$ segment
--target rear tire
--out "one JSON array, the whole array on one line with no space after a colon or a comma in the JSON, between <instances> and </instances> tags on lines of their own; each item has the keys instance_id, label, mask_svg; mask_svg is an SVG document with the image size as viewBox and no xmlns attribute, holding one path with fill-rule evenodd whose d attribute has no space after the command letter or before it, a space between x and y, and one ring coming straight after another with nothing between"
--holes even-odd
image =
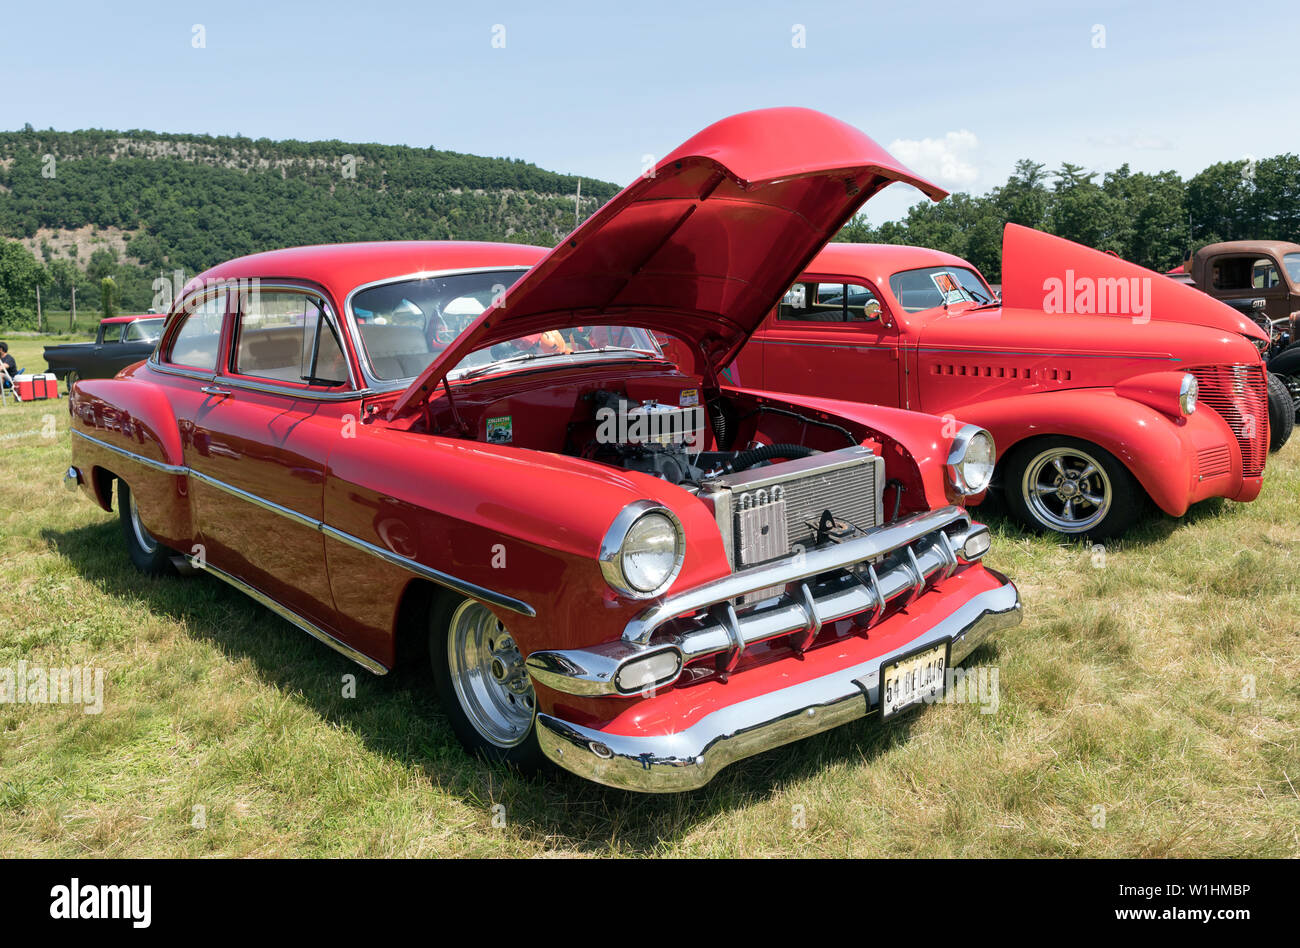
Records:
<instances>
[{"instance_id":1,"label":"rear tire","mask_svg":"<svg viewBox=\"0 0 1300 948\"><path fill-rule=\"evenodd\" d=\"M1271 372L1267 377L1268 405L1270 432L1270 452L1276 452L1289 440L1295 424L1297 407L1288 387L1282 377Z\"/></svg>"},{"instance_id":2,"label":"rear tire","mask_svg":"<svg viewBox=\"0 0 1300 948\"><path fill-rule=\"evenodd\" d=\"M504 624L482 602L446 593L436 598L429 617L429 653L435 686L454 733L467 750L490 762L506 764L526 774L534 774L544 761L536 736L536 698L523 658Z\"/></svg>"},{"instance_id":3,"label":"rear tire","mask_svg":"<svg viewBox=\"0 0 1300 948\"><path fill-rule=\"evenodd\" d=\"M79 376L77 372L73 371L69 371L65 377L68 395L72 394L73 385L79 380Z\"/></svg>"},{"instance_id":4,"label":"rear tire","mask_svg":"<svg viewBox=\"0 0 1300 948\"><path fill-rule=\"evenodd\" d=\"M1136 479L1113 455L1093 443L1062 436L1047 436L1018 445L1007 457L1003 474L1003 490L1009 509L1023 524L1038 532L1054 532L1070 537L1110 538L1125 531L1139 518L1145 504L1146 494Z\"/></svg>"},{"instance_id":5,"label":"rear tire","mask_svg":"<svg viewBox=\"0 0 1300 948\"><path fill-rule=\"evenodd\" d=\"M129 557L136 568L149 575L160 576L177 574L171 558L176 553L155 539L143 525L128 483L118 478L118 502L120 522Z\"/></svg>"}]
</instances>

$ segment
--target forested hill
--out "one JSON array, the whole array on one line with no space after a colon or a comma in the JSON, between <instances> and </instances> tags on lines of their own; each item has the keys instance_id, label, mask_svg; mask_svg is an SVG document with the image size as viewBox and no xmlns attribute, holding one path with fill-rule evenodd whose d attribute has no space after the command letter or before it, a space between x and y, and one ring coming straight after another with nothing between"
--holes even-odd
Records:
<instances>
[{"instance_id":1,"label":"forested hill","mask_svg":"<svg viewBox=\"0 0 1300 948\"><path fill-rule=\"evenodd\" d=\"M376 239L490 239L552 245L574 226L576 177L546 171L522 160L482 157L441 150L332 141L304 142L131 131L38 131L0 132L0 236L23 239L45 265L78 249L77 267L86 269L96 243L89 233L106 232L119 266L156 273L178 267L190 274L234 256L289 245ZM604 181L582 180L582 218L616 193L619 187ZM123 304L138 305L133 288L124 286ZM113 272L114 277L135 285L132 274Z\"/></svg>"}]
</instances>

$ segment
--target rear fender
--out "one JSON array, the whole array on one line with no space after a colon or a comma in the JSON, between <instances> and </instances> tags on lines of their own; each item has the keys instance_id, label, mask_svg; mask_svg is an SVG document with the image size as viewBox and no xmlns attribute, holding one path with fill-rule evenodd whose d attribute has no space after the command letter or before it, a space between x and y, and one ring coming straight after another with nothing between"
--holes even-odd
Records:
<instances>
[{"instance_id":1,"label":"rear fender","mask_svg":"<svg viewBox=\"0 0 1300 948\"><path fill-rule=\"evenodd\" d=\"M185 551L196 538L179 426L165 393L142 379L123 378L78 381L68 401L73 427L72 462L83 474L83 487L104 510L112 510L111 474L129 483L146 528L165 544Z\"/></svg>"}]
</instances>

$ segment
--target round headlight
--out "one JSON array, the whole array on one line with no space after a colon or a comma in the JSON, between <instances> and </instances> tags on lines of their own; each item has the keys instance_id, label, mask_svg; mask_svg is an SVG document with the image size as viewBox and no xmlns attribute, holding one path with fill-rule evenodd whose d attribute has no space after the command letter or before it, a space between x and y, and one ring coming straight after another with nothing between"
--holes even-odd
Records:
<instances>
[{"instance_id":1,"label":"round headlight","mask_svg":"<svg viewBox=\"0 0 1300 948\"><path fill-rule=\"evenodd\" d=\"M988 487L994 470L996 455L993 438L985 429L968 425L961 430L953 442L947 462L947 467L950 483L958 493L969 496L980 493Z\"/></svg>"},{"instance_id":2,"label":"round headlight","mask_svg":"<svg viewBox=\"0 0 1300 948\"><path fill-rule=\"evenodd\" d=\"M683 531L677 518L665 508L648 501L640 501L627 506L615 519L602 544L600 562L606 580L616 591L635 598L648 598L659 593L671 583L680 569L684 552Z\"/></svg>"},{"instance_id":3,"label":"round headlight","mask_svg":"<svg viewBox=\"0 0 1300 948\"><path fill-rule=\"evenodd\" d=\"M1198 380L1192 374L1184 374L1180 388L1179 403L1181 411L1186 415L1192 414L1196 407L1199 390Z\"/></svg>"}]
</instances>

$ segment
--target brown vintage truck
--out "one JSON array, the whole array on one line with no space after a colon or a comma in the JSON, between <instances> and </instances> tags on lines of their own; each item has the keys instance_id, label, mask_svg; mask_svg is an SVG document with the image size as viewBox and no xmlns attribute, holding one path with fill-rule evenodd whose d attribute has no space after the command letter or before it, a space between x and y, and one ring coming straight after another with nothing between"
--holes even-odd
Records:
<instances>
[{"instance_id":1,"label":"brown vintage truck","mask_svg":"<svg viewBox=\"0 0 1300 948\"><path fill-rule=\"evenodd\" d=\"M1188 283L1246 314L1270 334L1270 343L1264 354L1272 385L1284 384L1300 414L1300 339L1297 335L1297 321L1300 317L1300 243L1272 240L1247 240L1210 244L1196 251L1183 267L1169 273L1172 278Z\"/></svg>"}]
</instances>

